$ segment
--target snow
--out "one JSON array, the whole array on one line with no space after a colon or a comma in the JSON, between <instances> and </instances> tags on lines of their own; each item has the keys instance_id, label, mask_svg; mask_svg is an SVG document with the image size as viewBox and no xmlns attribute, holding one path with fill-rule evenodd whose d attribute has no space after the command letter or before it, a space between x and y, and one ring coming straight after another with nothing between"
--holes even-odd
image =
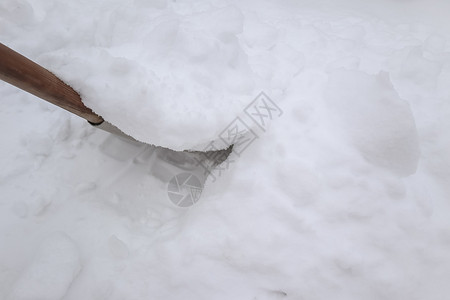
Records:
<instances>
[{"instance_id":1,"label":"snow","mask_svg":"<svg viewBox=\"0 0 450 300\"><path fill-rule=\"evenodd\" d=\"M106 119L137 139L149 143L178 150L195 149L211 141L227 124L229 118L243 109L246 100L252 97L255 92L254 76L248 64L246 55L237 37L243 30L243 17L240 11L232 5L218 8L210 7L200 10L182 5L169 6L160 2L135 1L132 5L121 1L99 1L82 5L78 2L62 3L55 1L33 1L32 5L23 1L23 7L6 6L6 10L28 12L29 24L23 38L33 36L26 46L14 43L17 39L14 20L5 19L6 37L5 42L12 42L17 50L35 49L45 41L53 41L35 56L36 60L49 68L80 93L85 104ZM59 24L61 11L65 11L63 27ZM32 7L41 12L42 16L34 16ZM209 126L196 121L200 119L205 120Z\"/></svg>"},{"instance_id":2,"label":"snow","mask_svg":"<svg viewBox=\"0 0 450 300\"><path fill-rule=\"evenodd\" d=\"M43 241L42 246L37 250L37 254L33 261L28 265L26 269L16 282L9 297L12 299L62 299L72 282L81 269L81 265L79 261L79 255L76 246L70 238L60 233L50 237Z\"/></svg>"},{"instance_id":3,"label":"snow","mask_svg":"<svg viewBox=\"0 0 450 300\"><path fill-rule=\"evenodd\" d=\"M112 123L138 139L174 149L201 148L212 140L219 144L231 124L248 124L250 144L237 146L227 161L210 176L197 203L189 208L179 208L169 200L168 187L173 174L173 159L166 150L124 140L96 129L79 118L1 82L0 123L2 142L0 153L0 299L447 299L450 289L450 188L450 133L450 53L446 1L323 1L196 1L100 1L7 0L0 3L0 32L2 42L49 68L80 92L86 104ZM262 127L249 111L262 92L278 107Z\"/></svg>"},{"instance_id":4,"label":"snow","mask_svg":"<svg viewBox=\"0 0 450 300\"><path fill-rule=\"evenodd\" d=\"M339 70L330 74L329 84L325 88L325 99L331 117L336 116L342 123L343 134L348 135L351 141L365 158L373 164L405 176L416 173L419 157L419 148L417 131L413 115L408 103L400 98L391 83L387 74L371 75L358 71L345 71Z\"/></svg>"}]
</instances>

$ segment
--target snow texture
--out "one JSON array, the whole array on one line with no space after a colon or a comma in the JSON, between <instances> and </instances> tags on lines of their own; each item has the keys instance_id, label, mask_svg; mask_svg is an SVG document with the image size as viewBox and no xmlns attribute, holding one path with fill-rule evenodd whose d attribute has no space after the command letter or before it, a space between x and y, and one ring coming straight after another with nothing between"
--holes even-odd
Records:
<instances>
[{"instance_id":1,"label":"snow texture","mask_svg":"<svg viewBox=\"0 0 450 300\"><path fill-rule=\"evenodd\" d=\"M199 202L187 209L171 204L167 192L174 159L160 148L126 141L91 127L85 121L0 81L0 128L2 140L0 150L0 299L114 299L369 299L447 300L450 293L450 134L450 36L448 16L450 2L443 0L318 1L148 0L123 1L115 0L4 0L0 2L0 41L47 67L81 93L84 102L104 118L140 140L176 149L199 148L227 132L229 123L244 121L252 131L247 136L253 142L244 149L238 147L205 186ZM262 90L280 110L259 112L274 113L261 127L245 113Z\"/></svg>"},{"instance_id":2,"label":"snow texture","mask_svg":"<svg viewBox=\"0 0 450 300\"><path fill-rule=\"evenodd\" d=\"M65 235L60 233L48 238L43 241L41 246L37 251L36 258L28 265L14 285L9 299L26 300L53 300L62 299L66 293L75 277L81 268L78 251L73 241Z\"/></svg>"}]
</instances>

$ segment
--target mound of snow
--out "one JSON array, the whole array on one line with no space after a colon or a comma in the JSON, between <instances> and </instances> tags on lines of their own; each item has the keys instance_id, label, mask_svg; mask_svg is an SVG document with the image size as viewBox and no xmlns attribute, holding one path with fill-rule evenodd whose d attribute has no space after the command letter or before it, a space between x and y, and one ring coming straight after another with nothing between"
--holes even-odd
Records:
<instances>
[{"instance_id":1,"label":"mound of snow","mask_svg":"<svg viewBox=\"0 0 450 300\"><path fill-rule=\"evenodd\" d=\"M222 7L207 6L201 9L190 7L183 9L170 5L156 5L152 2L136 1L131 5L118 1L85 3L81 5L75 2L62 3L58 1L39 0L32 3L25 2L18 8L9 10L19 16L26 15L32 25L29 29L34 41L26 45L17 44L18 51L39 53L33 57L80 93L84 103L105 119L130 135L141 141L178 150L192 149L216 139L220 133L228 124L257 94L256 83L245 52L238 37L243 31L243 15L236 7L229 5ZM4 22L11 39L20 25L8 17ZM58 15L64 10L64 22L69 25L60 27ZM44 52L32 49L43 49L37 45L51 41ZM81 23L78 19L81 14L83 20L82 25L74 29L71 24ZM274 29L257 30L258 35Z\"/></svg>"},{"instance_id":2,"label":"mound of snow","mask_svg":"<svg viewBox=\"0 0 450 300\"><path fill-rule=\"evenodd\" d=\"M400 175L405 176L412 174L416 171L420 153L419 149L418 136L413 115L408 103L400 98L390 82L388 74L384 73L374 76L358 71L339 70L331 73L325 96L331 114L339 120L345 133L352 141L366 159L370 162Z\"/></svg>"}]
</instances>

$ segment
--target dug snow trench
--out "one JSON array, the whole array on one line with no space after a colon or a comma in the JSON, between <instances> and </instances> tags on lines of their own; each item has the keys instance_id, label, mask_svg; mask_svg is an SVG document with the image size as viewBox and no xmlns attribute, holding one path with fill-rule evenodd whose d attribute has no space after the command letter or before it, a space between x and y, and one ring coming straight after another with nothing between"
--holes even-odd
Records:
<instances>
[{"instance_id":1,"label":"dug snow trench","mask_svg":"<svg viewBox=\"0 0 450 300\"><path fill-rule=\"evenodd\" d=\"M197 0L107 1L6 0L0 2L0 36L3 43L42 64L78 91L86 105L136 139L176 150L191 149L226 146L231 133L244 133L228 159L211 174L198 202L186 210L171 204L170 158L161 149L124 141L90 126L77 117L0 82L0 127L2 142L0 156L0 299L419 299L444 300L450 293L450 155L450 36L446 1L405 1L383 0L371 3L351 0L327 1L254 1Z\"/></svg>"}]
</instances>

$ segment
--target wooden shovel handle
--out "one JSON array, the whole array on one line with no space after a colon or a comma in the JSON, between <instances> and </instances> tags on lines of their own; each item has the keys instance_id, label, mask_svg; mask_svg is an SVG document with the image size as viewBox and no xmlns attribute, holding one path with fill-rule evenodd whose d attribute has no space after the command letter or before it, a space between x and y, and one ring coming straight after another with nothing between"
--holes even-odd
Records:
<instances>
[{"instance_id":1,"label":"wooden shovel handle","mask_svg":"<svg viewBox=\"0 0 450 300\"><path fill-rule=\"evenodd\" d=\"M99 116L83 104L79 94L52 73L46 69L4 45L0 42L0 79L34 95L71 112L87 120L93 124L99 124L103 122L103 118Z\"/></svg>"}]
</instances>

